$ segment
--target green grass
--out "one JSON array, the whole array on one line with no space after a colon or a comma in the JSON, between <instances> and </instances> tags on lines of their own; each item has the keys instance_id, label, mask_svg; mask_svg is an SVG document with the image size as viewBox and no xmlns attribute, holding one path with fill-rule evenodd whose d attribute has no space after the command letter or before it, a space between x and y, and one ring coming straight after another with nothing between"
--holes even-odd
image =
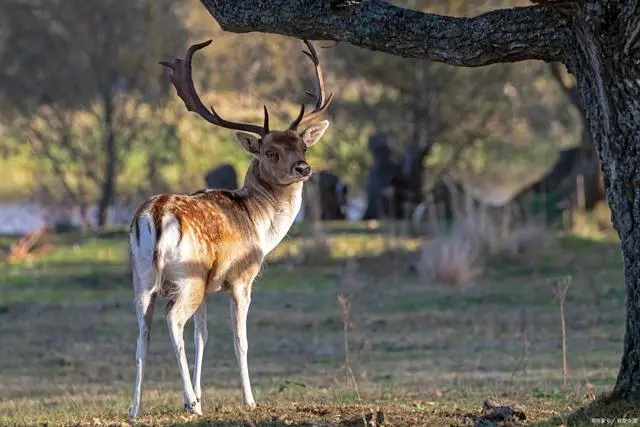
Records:
<instances>
[{"instance_id":1,"label":"green grass","mask_svg":"<svg viewBox=\"0 0 640 427\"><path fill-rule=\"evenodd\" d=\"M390 240L377 228L361 224L329 224L326 246L314 245L304 231L296 228L272 255L256 283L249 319L250 369L258 409L245 411L240 404L240 388L228 317L228 296L209 295L209 337L204 364L204 418L190 417L181 412L181 388L176 363L165 326L163 309L156 310L145 384L142 423L194 425L209 422L220 425L293 425L316 423L355 425L369 409L382 411L390 425L470 425L488 396L524 406L528 422L555 425L613 385L620 357L624 320L624 296L618 247L615 239L586 240L570 235L551 236L551 245L528 259L493 259L476 283L459 287L425 283L408 268L419 242L415 237ZM135 370L135 346L137 327L133 307L125 232L117 231L98 234L70 233L47 237L56 248L51 253L15 264L0 263L0 424L101 425L126 423ZM566 274L573 276L566 304L568 343L569 385L562 388L559 315L548 280ZM361 396L360 402L343 372L343 324L335 296L339 291L353 294L349 336L353 369ZM185 332L189 357L192 353L190 324ZM0 238L0 251L6 251L13 240Z\"/></svg>"}]
</instances>

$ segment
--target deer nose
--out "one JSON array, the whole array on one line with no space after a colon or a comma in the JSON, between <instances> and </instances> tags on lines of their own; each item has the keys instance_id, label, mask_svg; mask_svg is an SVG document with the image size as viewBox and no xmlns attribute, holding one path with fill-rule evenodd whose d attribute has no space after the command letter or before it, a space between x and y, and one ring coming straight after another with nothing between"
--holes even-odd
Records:
<instances>
[{"instance_id":1,"label":"deer nose","mask_svg":"<svg viewBox=\"0 0 640 427\"><path fill-rule=\"evenodd\" d=\"M310 165L303 161L298 163L297 163L294 168L295 171L300 175L304 177L309 176L311 172L311 170Z\"/></svg>"}]
</instances>

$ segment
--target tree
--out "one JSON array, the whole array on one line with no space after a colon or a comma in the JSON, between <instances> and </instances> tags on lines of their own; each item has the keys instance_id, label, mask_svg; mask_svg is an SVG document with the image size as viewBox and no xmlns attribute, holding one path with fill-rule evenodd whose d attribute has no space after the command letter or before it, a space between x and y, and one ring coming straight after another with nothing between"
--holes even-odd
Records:
<instances>
[{"instance_id":1,"label":"tree","mask_svg":"<svg viewBox=\"0 0 640 427\"><path fill-rule=\"evenodd\" d=\"M171 139L171 124L158 118L163 115L164 101L170 94L170 87L157 61L179 49L187 37L169 1L155 2L112 0L98 4L81 0L54 0L43 2L8 0L0 6L0 22L3 29L0 55L7 59L0 74L0 98L14 111L3 111L4 120L26 141L30 142L36 157L45 156L72 202L82 205L87 203L87 181L99 194L97 224L106 225L108 209L114 200L118 175L124 160L136 141L146 143ZM155 169L162 160L157 157L159 143L155 143L148 152L149 179L156 179Z\"/></svg>"},{"instance_id":2,"label":"tree","mask_svg":"<svg viewBox=\"0 0 640 427\"><path fill-rule=\"evenodd\" d=\"M366 55L351 48L352 55L343 55L348 61L351 69L356 68L358 76L382 87L381 93L363 108L366 98L358 100L347 114L353 117L364 111L376 128L393 135L396 145L387 152L371 151L373 162L367 186L368 204L364 219L385 217L406 218L423 199L425 163L430 162L437 148L438 154L450 151L444 164L434 167L431 176L440 175L447 169L453 167L468 147L485 137L497 117L512 114L508 102L498 102L497 97L504 97L502 90L507 68L487 70L481 78L471 80L458 73L452 73L451 67L415 60L405 60L387 55ZM388 204L387 199L395 201Z\"/></svg>"},{"instance_id":3,"label":"tree","mask_svg":"<svg viewBox=\"0 0 640 427\"><path fill-rule=\"evenodd\" d=\"M473 188L489 196L501 195L505 197L533 178L543 166L541 159L553 143L560 145L577 123L577 114L567 107L566 97L559 91L546 66L542 63L500 64L473 70L427 61L397 57L384 53L377 53L351 46L324 44L332 60L330 71L337 77L334 85L343 94L332 107L332 115L337 118L349 117L349 121L364 132L364 124L374 126L377 131L387 132L394 136L393 159L377 159L369 154L376 172L370 170L368 176L377 180L383 167L387 167L386 175L398 174L398 187L382 195L380 186L367 184L368 204L365 217L376 217L374 206L385 206L375 201L389 197L402 198L394 203L397 218L411 213L416 205L423 201L424 195L437 185L444 173L449 171ZM405 0L412 8L432 12L467 16L487 11L487 2L470 2L443 0ZM519 156L527 158L526 172L521 166L523 162L512 161ZM522 0L502 0L503 4L518 4ZM537 153L527 150L534 142ZM532 156L540 165L531 166Z\"/></svg>"},{"instance_id":4,"label":"tree","mask_svg":"<svg viewBox=\"0 0 640 427\"><path fill-rule=\"evenodd\" d=\"M298 0L200 0L224 30L239 32L257 31L318 40L334 40L410 58L423 58L459 66L477 67L495 63L534 60L562 62L576 79L581 105L585 112L601 163L607 199L612 211L612 221L621 241L627 297L627 315L623 355L614 393L618 397L640 400L640 250L640 89L640 0L533 0L530 6L496 10L471 18L458 18L414 11L376 0L332 0L309 2Z\"/></svg>"}]
</instances>

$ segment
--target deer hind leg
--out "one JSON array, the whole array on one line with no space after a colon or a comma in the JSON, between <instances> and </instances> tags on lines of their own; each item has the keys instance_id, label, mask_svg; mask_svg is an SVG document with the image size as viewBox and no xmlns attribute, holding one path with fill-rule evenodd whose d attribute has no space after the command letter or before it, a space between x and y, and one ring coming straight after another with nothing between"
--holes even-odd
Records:
<instances>
[{"instance_id":1,"label":"deer hind leg","mask_svg":"<svg viewBox=\"0 0 640 427\"><path fill-rule=\"evenodd\" d=\"M130 410L130 417L136 417L140 411L141 395L144 371L145 363L148 351L150 336L150 332L154 310L156 294L149 290L145 290L136 295L135 303L139 332L137 340L136 357L136 376L134 392L134 400Z\"/></svg>"},{"instance_id":2,"label":"deer hind leg","mask_svg":"<svg viewBox=\"0 0 640 427\"><path fill-rule=\"evenodd\" d=\"M130 417L138 416L140 410L142 386L146 359L148 348L156 295L161 285L161 274L158 270L153 256L156 245L154 222L149 215L142 215L136 222L137 233L130 233L130 242L131 256L135 297L134 301L139 329L136 351L136 378L134 388L133 404L130 409Z\"/></svg>"},{"instance_id":3,"label":"deer hind leg","mask_svg":"<svg viewBox=\"0 0 640 427\"><path fill-rule=\"evenodd\" d=\"M189 368L185 350L184 339L184 327L186 323L200 307L204 299L205 282L202 280L191 277L180 280L177 287L178 292L174 298L172 298L168 306L167 320L170 336L177 360L179 370L183 385L184 395L183 403L186 410L200 415L202 414L201 403L195 393L189 374Z\"/></svg>"},{"instance_id":4,"label":"deer hind leg","mask_svg":"<svg viewBox=\"0 0 640 427\"><path fill-rule=\"evenodd\" d=\"M208 336L207 322L206 315L207 304L205 298L194 315L194 336L195 358L193 377L194 392L198 401L201 401L202 394L201 391L201 380L203 356Z\"/></svg>"},{"instance_id":5,"label":"deer hind leg","mask_svg":"<svg viewBox=\"0 0 640 427\"><path fill-rule=\"evenodd\" d=\"M153 317L158 285L158 278L156 270L143 255L138 258L134 258L133 269L133 277L135 293L135 298L134 302L139 330L137 341L136 354L136 377L134 389L133 403L130 409L130 417L136 417L140 411L143 378L150 337L150 333Z\"/></svg>"}]
</instances>

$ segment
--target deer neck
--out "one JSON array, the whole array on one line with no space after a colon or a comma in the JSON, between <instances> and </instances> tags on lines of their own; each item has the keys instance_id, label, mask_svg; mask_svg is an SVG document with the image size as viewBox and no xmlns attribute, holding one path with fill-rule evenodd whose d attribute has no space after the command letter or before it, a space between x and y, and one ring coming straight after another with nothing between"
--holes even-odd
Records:
<instances>
[{"instance_id":1,"label":"deer neck","mask_svg":"<svg viewBox=\"0 0 640 427\"><path fill-rule=\"evenodd\" d=\"M255 158L251 163L245 178L243 189L246 193L255 230L260 240L263 253L265 255L272 251L287 234L295 219L301 207L303 182L298 182L287 185L279 185L268 183L260 176L259 161Z\"/></svg>"}]
</instances>

